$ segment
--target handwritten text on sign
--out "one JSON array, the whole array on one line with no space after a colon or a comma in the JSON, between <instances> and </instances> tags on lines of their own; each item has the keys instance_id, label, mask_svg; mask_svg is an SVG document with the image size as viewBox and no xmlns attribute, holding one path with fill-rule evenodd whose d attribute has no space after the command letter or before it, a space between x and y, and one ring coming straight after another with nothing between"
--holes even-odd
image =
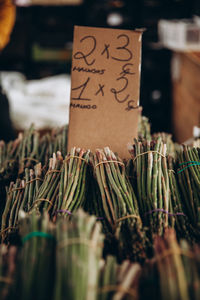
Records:
<instances>
[{"instance_id":1,"label":"handwritten text on sign","mask_svg":"<svg viewBox=\"0 0 200 300\"><path fill-rule=\"evenodd\" d=\"M72 65L72 73L70 113L69 138L69 145L91 148L109 146L115 151L122 152L118 149L114 149L112 140L115 138L115 130L118 129L118 135L126 135L121 138L122 142L129 142L128 137L132 140L137 132L137 121L139 102L140 68L141 32L137 31L117 30L101 28L81 27L76 26L74 32L74 39ZM88 138L84 136L82 144L82 137L85 129L88 137L88 128L96 129L98 132L92 137L86 142ZM108 133L106 138L105 130ZM120 147L127 147L124 144ZM129 132L124 134L125 130Z\"/></svg>"}]
</instances>

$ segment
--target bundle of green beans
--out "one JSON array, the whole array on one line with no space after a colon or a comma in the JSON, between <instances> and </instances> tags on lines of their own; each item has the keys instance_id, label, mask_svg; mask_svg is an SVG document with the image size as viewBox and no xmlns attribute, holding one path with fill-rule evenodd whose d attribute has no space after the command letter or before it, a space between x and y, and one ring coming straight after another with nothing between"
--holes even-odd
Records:
<instances>
[{"instance_id":1,"label":"bundle of green beans","mask_svg":"<svg viewBox=\"0 0 200 300\"><path fill-rule=\"evenodd\" d=\"M83 149L73 147L69 153L66 157L64 161L60 151L57 151L57 157L54 153L52 158L50 159L48 171L46 173L43 182L40 187L38 191L35 195L33 201L33 205L34 209L39 209L41 212L43 208L48 211L52 217L59 214L65 215L65 216L73 214L79 207L83 206L84 202L86 198L87 178L87 171L89 156L90 151L86 151Z\"/></svg>"},{"instance_id":2,"label":"bundle of green beans","mask_svg":"<svg viewBox=\"0 0 200 300\"><path fill-rule=\"evenodd\" d=\"M155 244L154 242L155 250L155 262L158 269L159 276L160 290L162 299L171 299L172 296L174 300L175 299L179 299L184 300L189 299L189 296L187 286L187 279L185 275L183 264L182 262L180 249L178 244L176 240L175 234L173 230L169 230L171 231L166 231L164 239L157 237L155 239Z\"/></svg>"},{"instance_id":3,"label":"bundle of green beans","mask_svg":"<svg viewBox=\"0 0 200 300\"><path fill-rule=\"evenodd\" d=\"M147 300L151 294L151 300L166 300L170 299L177 300L197 300L200 296L200 248L197 244L192 247L185 240L181 240L178 244L175 231L172 227L165 231L164 237L155 236L154 243L154 257L146 263L143 267L142 274L140 280L140 285L139 292L141 300Z\"/></svg>"},{"instance_id":4,"label":"bundle of green beans","mask_svg":"<svg viewBox=\"0 0 200 300\"><path fill-rule=\"evenodd\" d=\"M165 228L167 228L171 222L170 214L172 214L173 210L170 196L169 179L167 161L166 155L167 151L166 144L162 143L162 139L160 136L155 140L149 140L139 141L135 138L135 143L129 150L132 157L132 161L133 165L131 174L128 174L133 178L132 185L137 187L137 196L140 215L143 221L144 225L148 227L151 237L155 233L162 235Z\"/></svg>"},{"instance_id":5,"label":"bundle of green beans","mask_svg":"<svg viewBox=\"0 0 200 300\"><path fill-rule=\"evenodd\" d=\"M86 199L87 181L88 178L87 173L89 158L90 150L86 151L83 149L73 147L65 158L61 171L61 175L58 200L56 208L56 214L70 215L76 211L79 207L83 206Z\"/></svg>"},{"instance_id":6,"label":"bundle of green beans","mask_svg":"<svg viewBox=\"0 0 200 300\"><path fill-rule=\"evenodd\" d=\"M60 181L62 165L63 165L63 158L60 151L57 151L57 155L54 153L52 158L50 158L47 172L45 174L43 181L33 198L32 206L29 208L32 210L39 210L41 213L43 209L44 210L48 211L50 214L54 214L56 209L56 203L58 198Z\"/></svg>"},{"instance_id":7,"label":"bundle of green beans","mask_svg":"<svg viewBox=\"0 0 200 300\"><path fill-rule=\"evenodd\" d=\"M8 300L14 298L13 289L14 284L14 280L16 277L16 269L17 253L17 249L14 245L9 247L5 245L0 245L0 299L3 300Z\"/></svg>"},{"instance_id":8,"label":"bundle of green beans","mask_svg":"<svg viewBox=\"0 0 200 300\"><path fill-rule=\"evenodd\" d=\"M119 246L118 253L124 257L128 257L134 260L139 257L142 259L145 257L144 249L146 241L144 233L142 230L142 226L136 196L126 175L125 166L121 159L114 154L107 146L104 150L98 149L91 158L95 176L96 178L101 196L101 198L94 199L94 205L96 214L102 221L104 227L104 231L116 237L119 242ZM100 203L95 202L100 200Z\"/></svg>"},{"instance_id":9,"label":"bundle of green beans","mask_svg":"<svg viewBox=\"0 0 200 300\"><path fill-rule=\"evenodd\" d=\"M186 213L184 213L184 205L182 199L181 191L178 182L177 173L173 170L177 169L175 167L175 163L173 158L169 156L168 159L168 164L169 168L168 172L169 176L169 180L171 199L173 210L173 214L171 217L171 219L175 226L176 233L178 238L183 238L192 243L193 242L199 238L197 230L192 225Z\"/></svg>"},{"instance_id":10,"label":"bundle of green beans","mask_svg":"<svg viewBox=\"0 0 200 300\"><path fill-rule=\"evenodd\" d=\"M101 224L97 222L94 216L89 217L82 211L78 211L78 213L74 215L70 221L62 217L58 217L56 232L57 244L56 248L57 252L56 257L56 274L54 298L56 300L61 300L66 299L73 300L77 299L84 300L93 300L97 299L97 294L100 266L100 260L102 256L103 240L103 236L101 232Z\"/></svg>"},{"instance_id":11,"label":"bundle of green beans","mask_svg":"<svg viewBox=\"0 0 200 300\"><path fill-rule=\"evenodd\" d=\"M31 125L30 128L23 133L19 133L19 135L17 139L6 144L6 143L0 140L0 180L12 180L18 173L23 175L25 168L32 168L36 163L40 162L43 164L48 163L49 157L60 150L65 157L67 150L67 126L52 131L50 134L48 133L41 137L39 131L35 130L33 125Z\"/></svg>"},{"instance_id":12,"label":"bundle of green beans","mask_svg":"<svg viewBox=\"0 0 200 300\"><path fill-rule=\"evenodd\" d=\"M23 133L19 133L18 137L17 139L6 144L2 140L0 143L0 149L1 153L0 158L0 173L2 179L6 179L13 178L13 174L19 174L23 173L25 168L33 166L38 162L42 160L42 156L43 152L39 151L39 132L35 130L32 124L29 129Z\"/></svg>"},{"instance_id":13,"label":"bundle of green beans","mask_svg":"<svg viewBox=\"0 0 200 300\"><path fill-rule=\"evenodd\" d=\"M165 300L171 299L178 300L198 300L200 297L200 249L197 245L192 249L185 240L181 241L179 245L176 239L175 231L172 229L167 230L163 239L157 236L154 242L155 253L155 257L153 262L158 272L158 276L159 286L161 297L160 299Z\"/></svg>"},{"instance_id":14,"label":"bundle of green beans","mask_svg":"<svg viewBox=\"0 0 200 300\"><path fill-rule=\"evenodd\" d=\"M9 187L7 191L6 203L2 214L1 221L1 232L2 240L5 241L6 237L8 237L10 233L17 231L18 220L18 216L20 209L23 209L26 213L32 208L33 204L33 200L35 195L38 191L43 179L41 164L35 165L34 170L26 168L25 173L24 179L17 179L15 183L11 182Z\"/></svg>"},{"instance_id":15,"label":"bundle of green beans","mask_svg":"<svg viewBox=\"0 0 200 300\"><path fill-rule=\"evenodd\" d=\"M180 248L182 253L183 251L182 260L186 278L187 280L187 284L189 296L189 299L196 300L200 298L200 247L199 243L195 244L191 247L188 243L187 241L183 240L180 241Z\"/></svg>"},{"instance_id":16,"label":"bundle of green beans","mask_svg":"<svg viewBox=\"0 0 200 300\"><path fill-rule=\"evenodd\" d=\"M22 200L24 192L24 182L19 179L17 179L16 183L12 182L10 184L9 188L7 192L6 203L5 208L2 215L1 224L1 234L2 242L3 240L4 242L11 232L16 232L17 230L17 223L19 206Z\"/></svg>"},{"instance_id":17,"label":"bundle of green beans","mask_svg":"<svg viewBox=\"0 0 200 300\"><path fill-rule=\"evenodd\" d=\"M125 172L125 166L121 159L114 154L107 146L104 150L98 149L95 153L91 158L92 163L94 170L94 174L98 184L101 195L101 202L102 200L101 211L96 202L96 213L98 213L98 217L104 217L106 222L111 230L115 231L117 224L118 220L123 217L130 216L130 218L125 219L130 223L134 223L138 220L140 220L138 206L136 197L128 179Z\"/></svg>"},{"instance_id":18,"label":"bundle of green beans","mask_svg":"<svg viewBox=\"0 0 200 300\"><path fill-rule=\"evenodd\" d=\"M30 211L33 206L34 199L37 194L44 179L44 171L42 168L42 167L41 163L38 163L38 164L34 166L34 169L35 170L26 168L25 170L24 181L24 196L20 206L20 209L24 210L26 212Z\"/></svg>"},{"instance_id":19,"label":"bundle of green beans","mask_svg":"<svg viewBox=\"0 0 200 300\"><path fill-rule=\"evenodd\" d=\"M110 299L115 300L130 299L135 300L139 299L138 289L139 285L139 280L142 270L141 266L137 263L131 263L130 261L126 260L120 265L117 264L116 259L112 256L108 256L105 261L103 261L101 269L101 273L98 291L98 300L108 300Z\"/></svg>"},{"instance_id":20,"label":"bundle of green beans","mask_svg":"<svg viewBox=\"0 0 200 300\"><path fill-rule=\"evenodd\" d=\"M19 221L19 232L22 239L22 249L21 249L17 266L17 277L15 289L15 298L23 300L32 299L43 300L48 299L52 299L55 276L55 250L56 242L54 233L55 233L54 225L49 220L47 213L44 213L42 217L36 213L28 214L20 210Z\"/></svg>"},{"instance_id":21,"label":"bundle of green beans","mask_svg":"<svg viewBox=\"0 0 200 300\"><path fill-rule=\"evenodd\" d=\"M177 171L180 189L181 190L184 207L184 212L188 217L191 224L196 228L200 229L200 148L191 147L183 145L181 150L177 153L178 159L178 167L179 167Z\"/></svg>"}]
</instances>

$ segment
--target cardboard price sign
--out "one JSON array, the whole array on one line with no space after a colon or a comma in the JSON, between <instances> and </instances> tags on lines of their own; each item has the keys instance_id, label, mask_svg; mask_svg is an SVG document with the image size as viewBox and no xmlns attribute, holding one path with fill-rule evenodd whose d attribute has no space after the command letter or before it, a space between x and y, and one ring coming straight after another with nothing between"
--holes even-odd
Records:
<instances>
[{"instance_id":1,"label":"cardboard price sign","mask_svg":"<svg viewBox=\"0 0 200 300\"><path fill-rule=\"evenodd\" d=\"M121 158L129 158L127 143L133 142L133 138L137 136L138 118L140 113L139 102L140 75L141 61L141 45L142 31L136 31L75 26L74 31L73 52L71 76L71 90L70 117L68 139L68 149L74 146L89 149L93 151L98 148L109 146L111 150L118 153Z\"/></svg>"}]
</instances>

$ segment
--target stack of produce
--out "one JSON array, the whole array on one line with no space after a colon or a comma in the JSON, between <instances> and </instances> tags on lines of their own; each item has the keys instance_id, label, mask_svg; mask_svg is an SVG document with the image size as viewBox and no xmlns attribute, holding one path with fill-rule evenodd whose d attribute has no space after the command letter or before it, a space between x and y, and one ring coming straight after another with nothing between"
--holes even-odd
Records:
<instances>
[{"instance_id":1,"label":"stack of produce","mask_svg":"<svg viewBox=\"0 0 200 300\"><path fill-rule=\"evenodd\" d=\"M18 173L21 174L23 173L25 168L33 167L36 163L40 162L43 164L47 163L49 159L52 155L58 151L61 151L64 156L66 155L67 147L67 126L57 130L53 130L51 134L47 134L41 137L38 131L36 131L32 125L24 134L20 133L17 139L6 144L2 140L0 143L0 180L2 181L11 180L15 178Z\"/></svg>"},{"instance_id":2,"label":"stack of produce","mask_svg":"<svg viewBox=\"0 0 200 300\"><path fill-rule=\"evenodd\" d=\"M15 141L7 144L0 142L0 220L1 227L0 266L0 296L2 300L22 299L61 300L66 298L73 299L93 300L121 299L146 300L150 294L152 299L196 300L200 298L200 250L199 246L200 222L200 153L199 147L177 146L172 142L170 135L161 133L150 136L150 127L147 119L143 118L140 125L140 134L134 145L129 148L131 161L123 161L107 147L94 152L74 147L66 156L66 127L41 137L32 127ZM81 206L93 216L88 216L82 211L76 212ZM6 197L1 193L6 186ZM102 223L103 235L100 229Z\"/></svg>"},{"instance_id":3,"label":"stack of produce","mask_svg":"<svg viewBox=\"0 0 200 300\"><path fill-rule=\"evenodd\" d=\"M53 154L53 157L49 159L48 170L46 166L42 168L41 163L35 165L34 170L26 168L24 178L16 180L16 183L11 182L8 190L7 191L6 203L2 213L1 226L1 230L2 240L4 241L11 232L17 231L18 220L18 216L20 209L29 212L36 210L41 212L44 210L48 212L52 218L60 214L67 216L75 212L79 207L83 206L86 199L87 177L87 171L89 159L89 151L77 148L72 148L69 154L63 159L61 152L57 151L57 155Z\"/></svg>"}]
</instances>

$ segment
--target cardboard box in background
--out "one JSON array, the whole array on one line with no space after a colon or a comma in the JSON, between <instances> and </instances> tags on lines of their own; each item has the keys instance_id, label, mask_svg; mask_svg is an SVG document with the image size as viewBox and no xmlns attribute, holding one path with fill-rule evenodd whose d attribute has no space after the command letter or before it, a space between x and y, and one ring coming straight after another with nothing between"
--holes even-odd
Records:
<instances>
[{"instance_id":1,"label":"cardboard box in background","mask_svg":"<svg viewBox=\"0 0 200 300\"><path fill-rule=\"evenodd\" d=\"M200 95L199 91L200 85L200 57L199 57L193 53L174 53L172 68L175 72L173 78L173 109L172 113L173 131L176 142L182 143L187 140L193 136L193 126L199 126L200 122Z\"/></svg>"}]
</instances>

